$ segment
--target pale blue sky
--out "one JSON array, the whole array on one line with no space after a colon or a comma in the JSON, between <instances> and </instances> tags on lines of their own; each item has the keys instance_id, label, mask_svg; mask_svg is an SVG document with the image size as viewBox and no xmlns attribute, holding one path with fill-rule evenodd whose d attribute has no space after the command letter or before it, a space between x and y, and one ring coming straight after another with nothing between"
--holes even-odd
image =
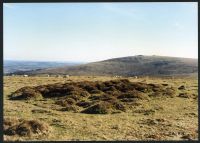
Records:
<instances>
[{"instance_id":1,"label":"pale blue sky","mask_svg":"<svg viewBox=\"0 0 200 143\"><path fill-rule=\"evenodd\" d=\"M76 61L89 62L103 60L111 58L138 55L157 55L183 57L198 58L198 33L197 2L185 3L49 3L9 4L4 3L3 10L4 50L4 59L17 60L57 61Z\"/></svg>"}]
</instances>

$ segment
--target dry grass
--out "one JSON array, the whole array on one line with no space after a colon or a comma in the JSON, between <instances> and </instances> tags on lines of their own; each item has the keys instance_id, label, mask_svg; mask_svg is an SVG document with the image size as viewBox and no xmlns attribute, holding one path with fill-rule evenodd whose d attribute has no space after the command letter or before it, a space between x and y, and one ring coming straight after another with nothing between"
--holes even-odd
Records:
<instances>
[{"instance_id":1,"label":"dry grass","mask_svg":"<svg viewBox=\"0 0 200 143\"><path fill-rule=\"evenodd\" d=\"M5 135L16 135L16 134L20 136L30 136L32 134L36 134L48 132L48 127L49 129L48 125L45 124L41 122L36 120L32 120L28 121L27 120L23 120L17 119L19 120L13 119L15 120L4 118L4 126L5 124L4 131Z\"/></svg>"},{"instance_id":2,"label":"dry grass","mask_svg":"<svg viewBox=\"0 0 200 143\"><path fill-rule=\"evenodd\" d=\"M197 99L198 95L198 89L197 78L188 77L174 78L176 79L166 78L159 78L145 77L137 79L129 78L120 82L113 77L108 77L98 76L94 77L80 76L70 77L69 79L50 77L4 77L4 120L4 129L12 128L16 132L15 128L24 121L22 125L27 127L29 134L22 136L20 134L10 135L4 135L4 140L77 140L173 140L198 139L198 103ZM32 92L25 100L9 100L9 96L17 90L28 85ZM65 89L69 91L69 98L61 94L42 94L47 92L45 87L37 85L46 85L50 89L56 89L48 84L56 84L58 90L63 85L74 85ZM48 126L51 132L44 134L34 133L28 121L40 121ZM131 92L138 92L142 95L130 93L129 89L134 82L136 88ZM86 114L79 112L89 112L98 114ZM77 82L81 82L80 87L75 86ZM15 97L22 95L26 96L18 92ZM182 98L182 94L187 95L187 98ZM38 89L44 93L38 93ZM177 88L184 86L181 90ZM81 84L87 80L86 84ZM33 88L35 85L37 89ZM33 94L35 92L38 94ZM41 98L36 98L38 96Z\"/></svg>"}]
</instances>

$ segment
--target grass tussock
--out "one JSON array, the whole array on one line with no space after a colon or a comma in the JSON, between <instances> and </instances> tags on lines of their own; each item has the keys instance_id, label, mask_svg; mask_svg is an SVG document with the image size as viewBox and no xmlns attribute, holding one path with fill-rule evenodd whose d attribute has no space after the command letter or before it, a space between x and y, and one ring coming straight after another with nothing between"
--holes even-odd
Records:
<instances>
[{"instance_id":1,"label":"grass tussock","mask_svg":"<svg viewBox=\"0 0 200 143\"><path fill-rule=\"evenodd\" d=\"M4 121L4 134L10 136L16 135L21 136L30 136L34 134L39 134L44 133L44 134L48 132L49 130L49 126L45 123L35 120L27 120L19 119L5 118Z\"/></svg>"}]
</instances>

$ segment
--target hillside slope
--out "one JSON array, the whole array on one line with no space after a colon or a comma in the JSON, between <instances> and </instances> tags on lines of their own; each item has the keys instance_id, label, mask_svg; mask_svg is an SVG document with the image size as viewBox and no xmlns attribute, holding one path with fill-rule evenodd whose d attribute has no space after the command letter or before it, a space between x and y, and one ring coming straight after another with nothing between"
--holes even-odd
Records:
<instances>
[{"instance_id":1,"label":"hillside slope","mask_svg":"<svg viewBox=\"0 0 200 143\"><path fill-rule=\"evenodd\" d=\"M28 74L42 74L46 73L51 74L59 74L80 75L119 75L124 76L145 75L169 75L182 74L186 74L197 73L198 71L198 59L182 58L173 57L157 56L149 56L137 55L139 56L134 56L118 58L110 59L102 61L85 64L77 66L73 66L65 67L65 66L58 68L43 69L43 70L25 72Z\"/></svg>"}]
</instances>

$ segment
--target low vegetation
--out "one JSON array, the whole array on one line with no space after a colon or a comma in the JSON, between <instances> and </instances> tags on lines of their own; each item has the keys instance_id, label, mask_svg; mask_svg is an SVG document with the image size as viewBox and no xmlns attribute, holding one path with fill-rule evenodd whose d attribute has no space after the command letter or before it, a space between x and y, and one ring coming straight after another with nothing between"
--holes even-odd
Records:
<instances>
[{"instance_id":1,"label":"low vegetation","mask_svg":"<svg viewBox=\"0 0 200 143\"><path fill-rule=\"evenodd\" d=\"M121 78L101 76L70 76L69 78L43 77L29 77L9 76L4 78L4 140L7 141L54 140L196 140L198 136L198 85L197 78L189 77L174 78L170 77L163 78L153 77L125 78Z\"/></svg>"},{"instance_id":2,"label":"low vegetation","mask_svg":"<svg viewBox=\"0 0 200 143\"><path fill-rule=\"evenodd\" d=\"M31 136L33 134L45 134L49 132L49 126L46 124L42 122L35 120L28 120L12 118L4 118L4 134L7 135L12 136L16 135L21 136Z\"/></svg>"}]
</instances>

